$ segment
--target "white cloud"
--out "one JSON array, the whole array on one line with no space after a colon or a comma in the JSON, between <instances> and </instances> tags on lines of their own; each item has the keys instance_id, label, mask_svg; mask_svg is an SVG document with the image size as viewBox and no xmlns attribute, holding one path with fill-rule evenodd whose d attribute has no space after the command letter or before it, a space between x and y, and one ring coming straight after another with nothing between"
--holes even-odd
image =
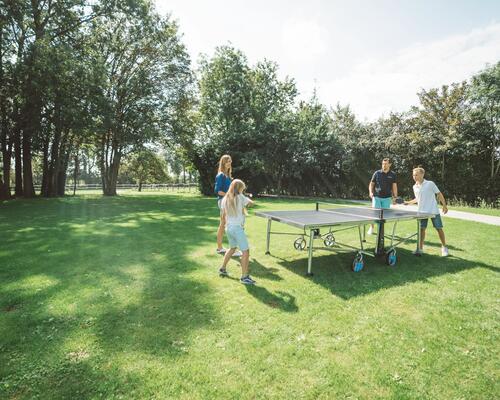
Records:
<instances>
[{"instance_id":1,"label":"white cloud","mask_svg":"<svg viewBox=\"0 0 500 400\"><path fill-rule=\"evenodd\" d=\"M427 89L455 82L466 80L484 67L486 63L494 63L500 60L500 22L481 29L477 29L466 34L453 36L426 44L420 43L401 50L391 58L368 59L356 65L350 73L343 77L318 83L318 94L323 103L334 106L337 102L350 105L359 117L372 120L391 111L402 111L418 103L416 93L423 88ZM301 86L305 94L309 93L313 86L309 83Z\"/></svg>"},{"instance_id":2,"label":"white cloud","mask_svg":"<svg viewBox=\"0 0 500 400\"><path fill-rule=\"evenodd\" d=\"M285 56L293 60L309 60L323 55L327 49L326 37L328 32L317 22L311 19L307 20L303 19L288 19L283 25L281 35L282 49Z\"/></svg>"}]
</instances>

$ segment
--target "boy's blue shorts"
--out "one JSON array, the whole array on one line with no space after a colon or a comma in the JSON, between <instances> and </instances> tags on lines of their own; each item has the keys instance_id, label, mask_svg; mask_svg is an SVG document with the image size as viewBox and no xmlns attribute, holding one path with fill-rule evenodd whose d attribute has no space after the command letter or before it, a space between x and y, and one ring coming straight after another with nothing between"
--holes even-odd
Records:
<instances>
[{"instance_id":1,"label":"boy's blue shorts","mask_svg":"<svg viewBox=\"0 0 500 400\"><path fill-rule=\"evenodd\" d=\"M230 247L231 248L239 247L240 251L245 251L249 249L249 245L244 229L241 225L230 225L226 227L226 232L228 239Z\"/></svg>"},{"instance_id":2,"label":"boy's blue shorts","mask_svg":"<svg viewBox=\"0 0 500 400\"><path fill-rule=\"evenodd\" d=\"M376 197L374 196L372 200L372 207L375 208L384 209L388 209L390 208L392 203L392 199L391 197L385 198Z\"/></svg>"},{"instance_id":3,"label":"boy's blue shorts","mask_svg":"<svg viewBox=\"0 0 500 400\"><path fill-rule=\"evenodd\" d=\"M437 214L435 217L431 218L432 225L437 229L442 229L443 227L443 223L440 214ZM424 219L420 220L420 227L425 229L426 228L427 228L428 223L428 219Z\"/></svg>"}]
</instances>

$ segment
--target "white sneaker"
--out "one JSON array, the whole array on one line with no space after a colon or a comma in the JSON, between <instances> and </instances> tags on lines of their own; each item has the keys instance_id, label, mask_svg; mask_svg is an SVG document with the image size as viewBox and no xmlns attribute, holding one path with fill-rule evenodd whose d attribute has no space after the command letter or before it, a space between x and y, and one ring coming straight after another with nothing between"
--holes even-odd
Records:
<instances>
[{"instance_id":1,"label":"white sneaker","mask_svg":"<svg viewBox=\"0 0 500 400\"><path fill-rule=\"evenodd\" d=\"M441 249L441 253L443 257L445 257L449 256L449 251L447 247L445 246L444 245Z\"/></svg>"},{"instance_id":2,"label":"white sneaker","mask_svg":"<svg viewBox=\"0 0 500 400\"><path fill-rule=\"evenodd\" d=\"M233 255L235 257L240 257L242 256L242 252L240 250L236 250Z\"/></svg>"},{"instance_id":3,"label":"white sneaker","mask_svg":"<svg viewBox=\"0 0 500 400\"><path fill-rule=\"evenodd\" d=\"M374 231L373 227L371 226L370 226L367 232L368 235L372 235L374 234L373 230Z\"/></svg>"},{"instance_id":4,"label":"white sneaker","mask_svg":"<svg viewBox=\"0 0 500 400\"><path fill-rule=\"evenodd\" d=\"M222 255L226 253L228 251L224 248L220 248L222 249L217 249L216 252L218 254L222 254Z\"/></svg>"},{"instance_id":5,"label":"white sneaker","mask_svg":"<svg viewBox=\"0 0 500 400\"><path fill-rule=\"evenodd\" d=\"M423 254L424 254L424 250L422 249L416 249L418 250L414 250L412 254L415 255L419 256Z\"/></svg>"}]
</instances>

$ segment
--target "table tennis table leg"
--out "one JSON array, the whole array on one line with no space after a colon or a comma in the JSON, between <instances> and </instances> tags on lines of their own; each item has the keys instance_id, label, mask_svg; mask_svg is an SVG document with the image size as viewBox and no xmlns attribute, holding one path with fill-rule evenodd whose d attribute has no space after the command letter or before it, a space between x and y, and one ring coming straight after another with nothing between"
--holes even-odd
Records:
<instances>
[{"instance_id":1,"label":"table tennis table leg","mask_svg":"<svg viewBox=\"0 0 500 400\"><path fill-rule=\"evenodd\" d=\"M309 239L309 245L308 264L308 269L307 276L313 276L312 269L312 257L313 253L314 235L314 230L312 229L310 230Z\"/></svg>"},{"instance_id":2,"label":"table tennis table leg","mask_svg":"<svg viewBox=\"0 0 500 400\"><path fill-rule=\"evenodd\" d=\"M266 253L264 254L269 255L270 253L270 249L269 251L270 246L270 242L271 228L271 224L272 220L270 219L268 219L267 230L266 248Z\"/></svg>"},{"instance_id":3,"label":"table tennis table leg","mask_svg":"<svg viewBox=\"0 0 500 400\"><path fill-rule=\"evenodd\" d=\"M415 254L418 255L420 255L420 245L421 237L420 220L418 219L416 220L417 224L417 239L416 250Z\"/></svg>"},{"instance_id":4,"label":"table tennis table leg","mask_svg":"<svg viewBox=\"0 0 500 400\"><path fill-rule=\"evenodd\" d=\"M361 230L361 226L358 226L358 230L360 242L360 249L363 250L364 250L363 245L364 240L365 242L365 225L363 225L363 230Z\"/></svg>"}]
</instances>

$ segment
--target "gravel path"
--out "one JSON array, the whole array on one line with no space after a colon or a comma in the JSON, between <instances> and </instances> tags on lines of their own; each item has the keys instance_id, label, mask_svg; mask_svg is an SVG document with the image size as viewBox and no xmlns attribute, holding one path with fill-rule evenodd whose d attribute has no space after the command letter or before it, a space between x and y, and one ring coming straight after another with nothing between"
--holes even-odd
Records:
<instances>
[{"instance_id":1,"label":"gravel path","mask_svg":"<svg viewBox=\"0 0 500 400\"><path fill-rule=\"evenodd\" d=\"M494 225L500 226L500 217L496 216L485 215L466 212L461 211L449 210L445 217L454 218L471 221L479 222ZM418 206L413 206L395 205L394 208L412 210L416 211Z\"/></svg>"}]
</instances>

